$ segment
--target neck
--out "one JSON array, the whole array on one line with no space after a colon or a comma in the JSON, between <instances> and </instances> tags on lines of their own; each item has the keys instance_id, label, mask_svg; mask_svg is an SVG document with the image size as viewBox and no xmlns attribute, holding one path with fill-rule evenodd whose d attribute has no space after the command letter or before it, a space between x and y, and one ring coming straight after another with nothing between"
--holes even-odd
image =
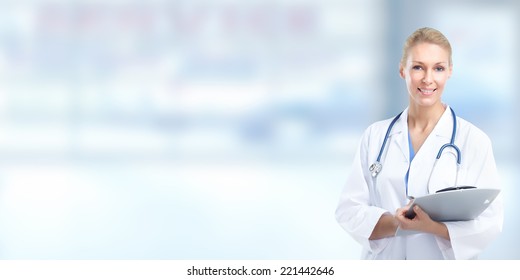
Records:
<instances>
[{"instance_id":1,"label":"neck","mask_svg":"<svg viewBox=\"0 0 520 280\"><path fill-rule=\"evenodd\" d=\"M439 119L440 119L446 108L443 104L439 103L439 105L428 107L420 107L415 104L411 104L409 108L408 115L408 125L410 129L428 130L436 125Z\"/></svg>"}]
</instances>

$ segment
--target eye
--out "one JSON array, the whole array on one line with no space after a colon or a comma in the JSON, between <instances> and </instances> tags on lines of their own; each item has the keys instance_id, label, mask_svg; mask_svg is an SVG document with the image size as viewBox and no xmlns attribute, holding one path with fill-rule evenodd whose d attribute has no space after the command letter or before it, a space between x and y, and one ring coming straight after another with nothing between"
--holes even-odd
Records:
<instances>
[{"instance_id":1,"label":"eye","mask_svg":"<svg viewBox=\"0 0 520 280\"><path fill-rule=\"evenodd\" d=\"M422 66L418 65L415 65L411 68L414 70L422 70Z\"/></svg>"},{"instance_id":2,"label":"eye","mask_svg":"<svg viewBox=\"0 0 520 280\"><path fill-rule=\"evenodd\" d=\"M441 72L445 70L445 68L440 66L437 67L436 66L434 70L438 72Z\"/></svg>"}]
</instances>

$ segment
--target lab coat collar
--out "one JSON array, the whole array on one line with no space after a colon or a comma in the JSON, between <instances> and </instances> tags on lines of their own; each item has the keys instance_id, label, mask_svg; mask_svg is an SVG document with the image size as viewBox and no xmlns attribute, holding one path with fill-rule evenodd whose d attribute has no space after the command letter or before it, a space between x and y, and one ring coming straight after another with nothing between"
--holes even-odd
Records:
<instances>
[{"instance_id":1,"label":"lab coat collar","mask_svg":"<svg viewBox=\"0 0 520 280\"><path fill-rule=\"evenodd\" d=\"M402 113L400 118L395 124L390 135L391 137L396 139L395 143L396 142L407 161L409 161L409 153L408 130L408 125L407 123L409 107L407 107ZM440 137L444 139L450 139L452 134L452 120L450 108L447 104L446 109L439 120L437 124L432 131L428 138L433 138L430 136ZM435 141L437 139L431 139Z\"/></svg>"},{"instance_id":2,"label":"lab coat collar","mask_svg":"<svg viewBox=\"0 0 520 280\"><path fill-rule=\"evenodd\" d=\"M439 120L439 121L432 132L432 136L433 135L447 139L451 139L452 134L453 130L453 121L450 108L451 107L447 106L443 114Z\"/></svg>"},{"instance_id":3,"label":"lab coat collar","mask_svg":"<svg viewBox=\"0 0 520 280\"><path fill-rule=\"evenodd\" d=\"M409 108L407 107L402 113L399 119L395 124L390 134L391 138L395 139L395 142L399 148L402 153L404 158L409 162L409 155L408 132L408 126L407 122L408 116L408 112Z\"/></svg>"}]
</instances>

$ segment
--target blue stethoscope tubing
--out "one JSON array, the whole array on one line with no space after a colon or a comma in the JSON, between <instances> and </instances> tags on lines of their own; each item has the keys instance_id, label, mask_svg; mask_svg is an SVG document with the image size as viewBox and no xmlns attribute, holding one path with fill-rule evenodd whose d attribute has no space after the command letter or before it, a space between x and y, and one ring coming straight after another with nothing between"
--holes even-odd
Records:
<instances>
[{"instance_id":1,"label":"blue stethoscope tubing","mask_svg":"<svg viewBox=\"0 0 520 280\"><path fill-rule=\"evenodd\" d=\"M430 177L428 181L428 185L431 178L431 174L437 162L440 158L444 149L449 147L453 148L456 152L457 167L457 171L455 181L455 186L457 186L458 176L461 160L461 154L460 149L456 146L454 142L457 129L456 115L453 109L450 107L450 109L453 121L453 126L451 138L450 142L443 145L439 150L435 160L434 165L430 174ZM381 158L388 139L392 129L397 120L398 120L403 112L401 112L392 120L386 132L385 137L376 160L369 168L369 172L370 171L373 178L377 177L377 175L381 172L382 168Z\"/></svg>"}]
</instances>

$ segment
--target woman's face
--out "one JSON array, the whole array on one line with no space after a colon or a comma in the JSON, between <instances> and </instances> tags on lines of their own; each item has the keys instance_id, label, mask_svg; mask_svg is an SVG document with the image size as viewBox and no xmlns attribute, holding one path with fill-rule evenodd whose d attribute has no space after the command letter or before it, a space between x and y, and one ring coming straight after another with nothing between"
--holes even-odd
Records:
<instances>
[{"instance_id":1,"label":"woman's face","mask_svg":"<svg viewBox=\"0 0 520 280\"><path fill-rule=\"evenodd\" d=\"M405 79L410 98L410 105L415 104L421 107L427 107L435 105L442 105L441 98L446 82L452 74L452 67L449 62L449 52L436 44L426 43L420 43L410 49L405 65L400 64L400 76Z\"/></svg>"}]
</instances>

